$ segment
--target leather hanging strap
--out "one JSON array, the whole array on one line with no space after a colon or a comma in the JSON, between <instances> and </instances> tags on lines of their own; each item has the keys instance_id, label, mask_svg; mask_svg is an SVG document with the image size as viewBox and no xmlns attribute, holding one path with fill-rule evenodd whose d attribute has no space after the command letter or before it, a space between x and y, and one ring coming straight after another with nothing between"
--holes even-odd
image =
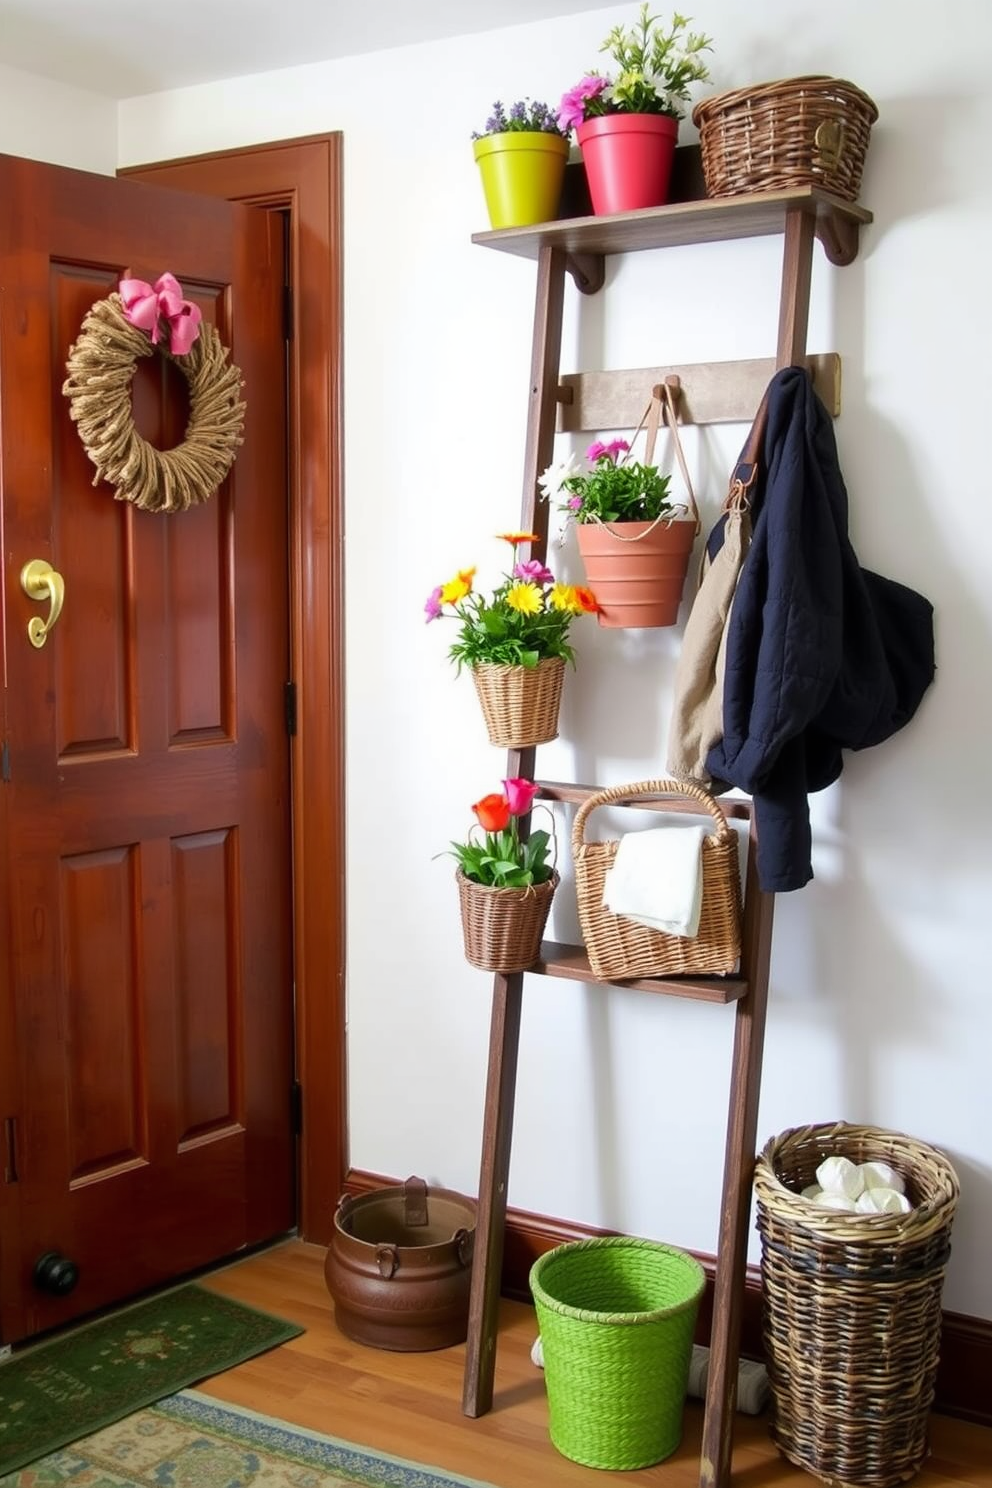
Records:
<instances>
[{"instance_id":1,"label":"leather hanging strap","mask_svg":"<svg viewBox=\"0 0 992 1488\"><path fill-rule=\"evenodd\" d=\"M690 508L695 522L695 530L697 537L701 529L701 520L678 430L677 413L673 388L669 382L653 386L651 401L633 437L646 424L645 464L652 465L659 427L666 423L672 433L676 457L688 495Z\"/></svg>"}]
</instances>

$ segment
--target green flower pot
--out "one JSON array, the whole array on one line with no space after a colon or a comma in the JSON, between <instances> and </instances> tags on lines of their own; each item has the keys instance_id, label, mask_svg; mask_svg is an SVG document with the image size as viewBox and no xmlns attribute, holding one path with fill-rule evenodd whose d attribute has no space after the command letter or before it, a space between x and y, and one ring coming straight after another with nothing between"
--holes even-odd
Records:
<instances>
[{"instance_id":1,"label":"green flower pot","mask_svg":"<svg viewBox=\"0 0 992 1488\"><path fill-rule=\"evenodd\" d=\"M479 165L490 222L493 229L523 226L554 220L557 214L569 148L568 141L560 136L546 132L512 131L485 136L473 142L474 155Z\"/></svg>"}]
</instances>

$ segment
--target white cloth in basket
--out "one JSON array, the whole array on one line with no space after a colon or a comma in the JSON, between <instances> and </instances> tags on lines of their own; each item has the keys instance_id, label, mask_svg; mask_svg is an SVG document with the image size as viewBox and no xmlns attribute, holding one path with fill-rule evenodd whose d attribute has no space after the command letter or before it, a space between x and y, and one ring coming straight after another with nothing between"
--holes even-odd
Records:
<instances>
[{"instance_id":1,"label":"white cloth in basket","mask_svg":"<svg viewBox=\"0 0 992 1488\"><path fill-rule=\"evenodd\" d=\"M698 934L702 900L702 845L708 830L701 826L679 826L628 833L620 838L612 867L605 875L603 905L611 911L652 929L678 937L693 938Z\"/></svg>"}]
</instances>

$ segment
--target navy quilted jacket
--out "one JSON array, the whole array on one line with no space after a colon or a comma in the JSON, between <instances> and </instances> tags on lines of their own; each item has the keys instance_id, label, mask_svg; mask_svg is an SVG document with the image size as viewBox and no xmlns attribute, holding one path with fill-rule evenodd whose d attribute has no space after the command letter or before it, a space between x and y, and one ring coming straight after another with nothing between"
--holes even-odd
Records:
<instances>
[{"instance_id":1,"label":"navy quilted jacket","mask_svg":"<svg viewBox=\"0 0 992 1488\"><path fill-rule=\"evenodd\" d=\"M752 494L753 540L740 576L728 625L722 740L708 753L707 764L718 789L734 785L753 796L758 838L758 875L762 889L783 892L800 888L812 878L808 793L825 788L842 773L842 748L859 749L882 742L910 720L934 675L933 609L922 595L860 567L848 536L848 503L830 418L803 368L778 371L768 388L768 417L762 456Z\"/></svg>"}]
</instances>

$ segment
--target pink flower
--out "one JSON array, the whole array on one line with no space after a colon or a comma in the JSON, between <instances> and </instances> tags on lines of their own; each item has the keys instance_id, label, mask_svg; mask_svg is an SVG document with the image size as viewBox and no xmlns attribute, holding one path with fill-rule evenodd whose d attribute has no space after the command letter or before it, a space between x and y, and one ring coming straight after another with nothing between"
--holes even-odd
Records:
<instances>
[{"instance_id":1,"label":"pink flower","mask_svg":"<svg viewBox=\"0 0 992 1488\"><path fill-rule=\"evenodd\" d=\"M618 454L629 450L630 446L626 440L617 439L607 443L596 441L590 445L586 452L586 457L592 464L604 457L608 457L615 462Z\"/></svg>"},{"instance_id":2,"label":"pink flower","mask_svg":"<svg viewBox=\"0 0 992 1488\"><path fill-rule=\"evenodd\" d=\"M534 559L516 564L513 569L513 577L519 579L542 585L554 582L554 575L547 567L538 560Z\"/></svg>"},{"instance_id":3,"label":"pink flower","mask_svg":"<svg viewBox=\"0 0 992 1488\"><path fill-rule=\"evenodd\" d=\"M522 778L512 778L502 781L511 816L524 816L530 811L533 801L539 790L538 786L534 783Z\"/></svg>"},{"instance_id":4,"label":"pink flower","mask_svg":"<svg viewBox=\"0 0 992 1488\"><path fill-rule=\"evenodd\" d=\"M427 623L440 617L442 613L441 595L443 586L438 586L433 590L425 603L424 608Z\"/></svg>"},{"instance_id":5,"label":"pink flower","mask_svg":"<svg viewBox=\"0 0 992 1488\"><path fill-rule=\"evenodd\" d=\"M594 74L585 77L577 84L563 95L559 106L558 119L560 128L566 133L585 120L585 103L587 99L597 98L608 85L608 79Z\"/></svg>"}]
</instances>

